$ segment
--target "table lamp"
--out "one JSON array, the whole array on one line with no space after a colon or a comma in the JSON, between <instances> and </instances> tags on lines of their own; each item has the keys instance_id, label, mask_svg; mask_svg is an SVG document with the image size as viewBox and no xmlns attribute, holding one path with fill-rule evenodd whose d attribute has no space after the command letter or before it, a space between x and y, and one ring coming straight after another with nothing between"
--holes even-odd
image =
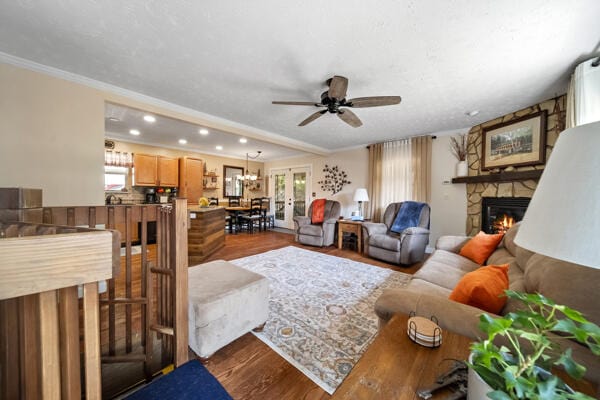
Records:
<instances>
[{"instance_id":1,"label":"table lamp","mask_svg":"<svg viewBox=\"0 0 600 400\"><path fill-rule=\"evenodd\" d=\"M362 211L362 202L369 201L368 193L367 192L366 188L357 188L355 191L354 195L353 200L354 201L358 202L358 216L361 217L363 216Z\"/></svg>"},{"instance_id":2,"label":"table lamp","mask_svg":"<svg viewBox=\"0 0 600 400\"><path fill-rule=\"evenodd\" d=\"M532 198L515 239L515 243L526 249L557 259L593 268L600 269L600 247L598 243L598 225L600 218L600 121L569 128L560 134Z\"/></svg>"}]
</instances>

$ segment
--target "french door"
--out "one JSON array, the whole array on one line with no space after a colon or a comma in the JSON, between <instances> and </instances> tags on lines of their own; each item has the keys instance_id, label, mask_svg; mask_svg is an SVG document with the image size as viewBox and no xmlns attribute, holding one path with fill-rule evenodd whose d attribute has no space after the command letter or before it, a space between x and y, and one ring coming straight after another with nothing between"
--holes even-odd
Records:
<instances>
[{"instance_id":1,"label":"french door","mask_svg":"<svg viewBox=\"0 0 600 400\"><path fill-rule=\"evenodd\" d=\"M290 229L294 229L293 216L304 216L309 205L311 188L311 167L295 167L293 168L272 169L270 174L273 183L270 187L270 192L269 194L274 201L274 206L275 226Z\"/></svg>"}]
</instances>

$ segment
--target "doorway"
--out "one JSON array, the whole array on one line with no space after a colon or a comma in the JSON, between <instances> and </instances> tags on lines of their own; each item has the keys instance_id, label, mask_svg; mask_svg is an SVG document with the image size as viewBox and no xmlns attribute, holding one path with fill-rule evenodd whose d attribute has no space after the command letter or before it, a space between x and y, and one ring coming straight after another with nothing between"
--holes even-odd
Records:
<instances>
[{"instance_id":1,"label":"doorway","mask_svg":"<svg viewBox=\"0 0 600 400\"><path fill-rule=\"evenodd\" d=\"M271 175L273 184L271 186L269 195L273 198L274 206L275 226L290 229L294 229L293 217L306 215L306 211L310 203L311 183L311 166L299 167L275 169L271 169L270 175Z\"/></svg>"}]
</instances>

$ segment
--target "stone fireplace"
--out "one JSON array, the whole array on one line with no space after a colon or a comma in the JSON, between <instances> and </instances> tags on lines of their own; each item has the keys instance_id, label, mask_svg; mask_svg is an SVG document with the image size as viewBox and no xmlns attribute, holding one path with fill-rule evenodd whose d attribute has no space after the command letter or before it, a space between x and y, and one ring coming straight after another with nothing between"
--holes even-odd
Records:
<instances>
[{"instance_id":1,"label":"stone fireplace","mask_svg":"<svg viewBox=\"0 0 600 400\"><path fill-rule=\"evenodd\" d=\"M485 198L502 199L499 203L505 202L510 209L512 203L524 202L523 211L507 210L516 213L516 218L521 219L529 201L535 190L544 165L520 167L510 167L500 170L485 171L481 169L482 143L482 129L491 126L544 110L547 110L546 143L546 160L550 155L558 134L565 128L565 112L566 96L563 95L473 127L468 133L467 150L467 160L469 168L469 176L461 178L456 178L452 181L459 183L466 183L467 209L466 234L471 236L476 234L481 230L487 231L490 221L484 221L484 207L483 202ZM495 213L497 209L490 209Z\"/></svg>"}]
</instances>

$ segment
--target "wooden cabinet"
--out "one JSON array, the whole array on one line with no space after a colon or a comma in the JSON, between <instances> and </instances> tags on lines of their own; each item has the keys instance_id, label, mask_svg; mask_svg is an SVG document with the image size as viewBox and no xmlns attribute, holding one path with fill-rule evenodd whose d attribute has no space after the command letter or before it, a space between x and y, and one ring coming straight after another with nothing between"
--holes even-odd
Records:
<instances>
[{"instance_id":1,"label":"wooden cabinet","mask_svg":"<svg viewBox=\"0 0 600 400\"><path fill-rule=\"evenodd\" d=\"M159 156L158 159L158 172L159 186L172 187L179 187L179 174L178 159L169 157Z\"/></svg>"},{"instance_id":2,"label":"wooden cabinet","mask_svg":"<svg viewBox=\"0 0 600 400\"><path fill-rule=\"evenodd\" d=\"M178 159L176 158L143 154L134 154L133 160L134 164L134 186L153 186L178 187L179 172Z\"/></svg>"},{"instance_id":3,"label":"wooden cabinet","mask_svg":"<svg viewBox=\"0 0 600 400\"><path fill-rule=\"evenodd\" d=\"M157 156L142 154L134 154L133 160L134 164L134 186L157 186L158 178L158 173Z\"/></svg>"},{"instance_id":4,"label":"wooden cabinet","mask_svg":"<svg viewBox=\"0 0 600 400\"><path fill-rule=\"evenodd\" d=\"M191 157L183 157L179 159L179 181L180 185L179 190L179 197L187 198L187 204L197 204L199 199L203 194L203 160Z\"/></svg>"}]
</instances>

